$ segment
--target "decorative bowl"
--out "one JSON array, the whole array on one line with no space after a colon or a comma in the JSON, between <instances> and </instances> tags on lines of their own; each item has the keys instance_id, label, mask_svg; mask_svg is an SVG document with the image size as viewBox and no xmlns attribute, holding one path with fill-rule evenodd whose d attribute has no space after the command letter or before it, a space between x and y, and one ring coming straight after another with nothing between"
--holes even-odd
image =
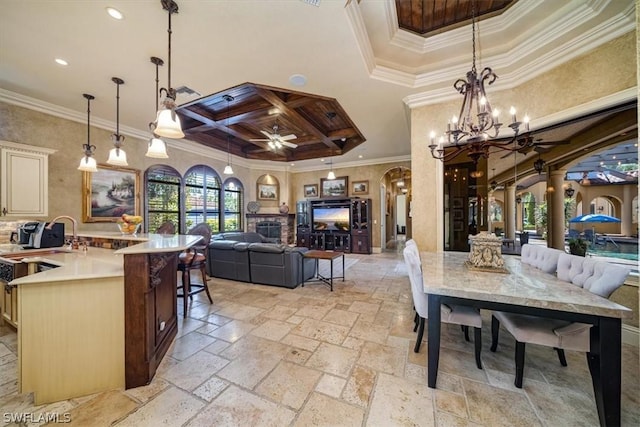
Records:
<instances>
[{"instance_id":1,"label":"decorative bowl","mask_svg":"<svg viewBox=\"0 0 640 427\"><path fill-rule=\"evenodd\" d=\"M116 223L120 232L125 235L133 235L137 234L142 224L143 223L138 223L138 224L122 222L118 222Z\"/></svg>"}]
</instances>

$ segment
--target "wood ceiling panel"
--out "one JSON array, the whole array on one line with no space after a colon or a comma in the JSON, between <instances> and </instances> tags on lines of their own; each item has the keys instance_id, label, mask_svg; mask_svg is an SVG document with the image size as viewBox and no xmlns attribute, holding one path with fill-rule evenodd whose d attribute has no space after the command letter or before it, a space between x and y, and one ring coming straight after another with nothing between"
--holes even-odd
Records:
<instances>
[{"instance_id":1,"label":"wood ceiling panel","mask_svg":"<svg viewBox=\"0 0 640 427\"><path fill-rule=\"evenodd\" d=\"M288 162L333 156L343 154L364 142L364 137L336 99L250 83L245 83L179 106L176 111L181 118L186 138L218 150L227 152L227 139L229 138L229 152L238 156L253 159L284 161ZM293 134L297 137L288 142L298 144L296 148L284 147L274 150L269 148L266 142L251 140L267 138L261 131L272 133L276 123L278 127L278 134L282 136ZM228 94L234 98L230 103L224 99Z\"/></svg>"},{"instance_id":2,"label":"wood ceiling panel","mask_svg":"<svg viewBox=\"0 0 640 427\"><path fill-rule=\"evenodd\" d=\"M519 0L396 0L395 2L399 26L401 28L425 36L437 34L467 24L471 21L473 1L476 1L476 18L483 19L502 13Z\"/></svg>"}]
</instances>

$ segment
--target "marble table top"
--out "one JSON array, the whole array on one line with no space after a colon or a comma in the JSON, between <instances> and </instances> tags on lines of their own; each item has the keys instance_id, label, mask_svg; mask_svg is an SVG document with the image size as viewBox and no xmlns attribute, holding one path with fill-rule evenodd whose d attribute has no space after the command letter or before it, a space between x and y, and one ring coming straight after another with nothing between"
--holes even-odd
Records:
<instances>
[{"instance_id":1,"label":"marble table top","mask_svg":"<svg viewBox=\"0 0 640 427\"><path fill-rule=\"evenodd\" d=\"M575 285L558 279L555 275L547 274L530 265L521 263L519 257L505 256L506 273L473 270L464 265L469 253L451 252L430 253L421 251L424 293L533 307L578 313L620 318L632 317L632 310L607 299L603 298Z\"/></svg>"}]
</instances>

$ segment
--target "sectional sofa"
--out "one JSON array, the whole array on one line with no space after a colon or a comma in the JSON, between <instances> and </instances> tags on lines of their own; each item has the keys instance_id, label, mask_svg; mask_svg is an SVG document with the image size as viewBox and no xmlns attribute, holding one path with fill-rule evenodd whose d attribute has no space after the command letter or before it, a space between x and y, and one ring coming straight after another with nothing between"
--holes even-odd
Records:
<instances>
[{"instance_id":1,"label":"sectional sofa","mask_svg":"<svg viewBox=\"0 0 640 427\"><path fill-rule=\"evenodd\" d=\"M290 247L286 245L275 243L255 232L228 232L214 235L210 241L208 257L208 275L215 277L253 283L295 288L303 282L303 262L304 264L304 280L308 280L315 276L315 259L306 259L302 256L309 249L298 247Z\"/></svg>"}]
</instances>

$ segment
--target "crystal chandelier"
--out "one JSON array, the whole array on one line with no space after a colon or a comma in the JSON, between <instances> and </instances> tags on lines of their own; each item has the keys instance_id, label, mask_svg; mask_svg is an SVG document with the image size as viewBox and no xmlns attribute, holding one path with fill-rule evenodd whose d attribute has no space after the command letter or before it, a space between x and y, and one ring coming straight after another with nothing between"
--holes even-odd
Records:
<instances>
[{"instance_id":1,"label":"crystal chandelier","mask_svg":"<svg viewBox=\"0 0 640 427\"><path fill-rule=\"evenodd\" d=\"M466 76L466 80L460 79L456 80L453 86L464 98L459 116L453 116L447 126L447 130L436 144L436 133L431 131L429 148L433 157L444 162L452 159L465 152L476 164L481 157L488 158L492 147L509 151L521 150L524 144L529 144L531 139L525 138L517 144L513 144L519 134L520 126L524 123L526 131L529 131L529 118L525 115L522 123L517 120L515 107L510 108L511 124L507 125L515 132L512 138L497 140L502 124L499 118L500 113L497 108L493 108L486 94L485 84L490 85L497 79L497 75L489 67L485 67L479 75L476 68L476 30L475 1L472 1L472 38L473 54L472 67Z\"/></svg>"}]
</instances>

